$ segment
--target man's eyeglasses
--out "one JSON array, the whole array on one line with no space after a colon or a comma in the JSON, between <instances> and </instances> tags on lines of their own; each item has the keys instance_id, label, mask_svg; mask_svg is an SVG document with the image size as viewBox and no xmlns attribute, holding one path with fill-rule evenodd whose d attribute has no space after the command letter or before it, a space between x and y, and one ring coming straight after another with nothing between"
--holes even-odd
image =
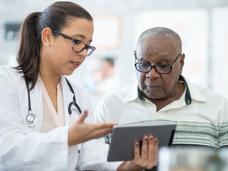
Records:
<instances>
[{"instance_id":1,"label":"man's eyeglasses","mask_svg":"<svg viewBox=\"0 0 228 171\"><path fill-rule=\"evenodd\" d=\"M72 41L72 47L73 51L76 51L74 52L79 53L86 49L87 53L86 57L87 56L90 56L95 50L96 48L93 46L91 46L87 44L80 40L73 38L62 33L57 31L53 31L54 33L62 36L63 38L68 39Z\"/></svg>"},{"instance_id":2,"label":"man's eyeglasses","mask_svg":"<svg viewBox=\"0 0 228 171\"><path fill-rule=\"evenodd\" d=\"M142 58L138 59L137 56L136 51L134 52L135 60L139 62L135 62L135 67L137 71L145 73L149 73L152 69L153 68L155 69L157 73L163 74L167 74L171 72L173 66L177 60L181 53L181 52L178 54L172 64L163 64L151 65L150 62L142 60L144 59Z\"/></svg>"}]
</instances>

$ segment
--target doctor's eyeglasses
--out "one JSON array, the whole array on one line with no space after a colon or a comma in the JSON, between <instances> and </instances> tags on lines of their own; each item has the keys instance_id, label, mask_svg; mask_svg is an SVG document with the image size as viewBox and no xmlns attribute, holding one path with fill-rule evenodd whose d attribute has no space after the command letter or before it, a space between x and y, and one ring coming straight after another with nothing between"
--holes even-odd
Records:
<instances>
[{"instance_id":1,"label":"doctor's eyeglasses","mask_svg":"<svg viewBox=\"0 0 228 171\"><path fill-rule=\"evenodd\" d=\"M76 51L74 52L79 53L83 51L84 50L88 51L87 52L87 55L85 56L90 56L95 50L96 48L93 46L91 46L87 44L82 41L71 37L62 33L57 31L53 31L54 33L62 36L63 38L68 39L72 41L72 47L73 51Z\"/></svg>"},{"instance_id":2,"label":"doctor's eyeglasses","mask_svg":"<svg viewBox=\"0 0 228 171\"><path fill-rule=\"evenodd\" d=\"M144 73L149 73L153 68L155 69L157 73L162 74L167 74L171 72L173 66L177 60L178 58L181 54L181 52L178 54L172 64L167 63L165 64L150 65L152 64L148 61L143 60L143 58L137 58L137 55L135 50L134 54L136 62L135 63L135 67L137 71Z\"/></svg>"}]
</instances>

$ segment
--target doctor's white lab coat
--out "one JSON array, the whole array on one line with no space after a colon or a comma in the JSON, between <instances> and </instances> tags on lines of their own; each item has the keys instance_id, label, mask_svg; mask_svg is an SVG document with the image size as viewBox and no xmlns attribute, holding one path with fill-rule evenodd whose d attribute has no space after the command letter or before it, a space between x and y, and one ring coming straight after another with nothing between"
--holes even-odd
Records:
<instances>
[{"instance_id":1,"label":"doctor's white lab coat","mask_svg":"<svg viewBox=\"0 0 228 171\"><path fill-rule=\"evenodd\" d=\"M34 128L28 128L28 126L25 119L28 112L28 96L25 82L21 74L16 72L16 70L12 68L4 66L5 67L0 67L0 171L58 171L89 170L110 171L115 170L119 163L108 163L106 162L108 146L99 140L95 140L82 144L73 146L69 148L68 145L68 127L79 115L78 110L74 110L70 119L67 110L69 104L72 100L73 96L63 76L61 79L62 91L63 95L65 114L65 120L66 126L57 128L45 133L40 132L42 124L43 114L41 86L39 79L33 90L30 91L32 112L37 115L36 123ZM89 105L85 95L79 88L72 84L73 86L78 104L82 110L89 110Z\"/></svg>"}]
</instances>

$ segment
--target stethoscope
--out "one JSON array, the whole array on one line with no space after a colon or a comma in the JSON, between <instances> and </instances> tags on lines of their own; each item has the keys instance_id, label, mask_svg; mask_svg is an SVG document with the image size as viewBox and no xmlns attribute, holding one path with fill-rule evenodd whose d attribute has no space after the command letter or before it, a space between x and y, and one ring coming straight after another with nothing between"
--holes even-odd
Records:
<instances>
[{"instance_id":1,"label":"stethoscope","mask_svg":"<svg viewBox=\"0 0 228 171\"><path fill-rule=\"evenodd\" d=\"M27 80L26 83L28 98L28 112L26 116L26 122L29 128L31 128L35 127L35 123L37 118L36 116L37 115L32 112L31 104L30 91L29 86ZM79 105L77 104L76 99L75 93L72 87L72 86L67 78L65 78L68 86L70 90L73 95L73 101L69 103L68 108L68 113L71 117L72 111L73 111L72 106L75 106L79 113L79 115L82 111Z\"/></svg>"}]
</instances>

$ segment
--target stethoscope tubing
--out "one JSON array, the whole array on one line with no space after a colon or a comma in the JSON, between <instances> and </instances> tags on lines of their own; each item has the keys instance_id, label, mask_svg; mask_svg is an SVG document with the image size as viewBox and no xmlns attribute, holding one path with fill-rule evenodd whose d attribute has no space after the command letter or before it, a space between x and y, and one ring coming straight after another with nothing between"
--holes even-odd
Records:
<instances>
[{"instance_id":1,"label":"stethoscope tubing","mask_svg":"<svg viewBox=\"0 0 228 171\"><path fill-rule=\"evenodd\" d=\"M31 103L30 91L29 87L29 83L26 81L25 80L26 84L28 99L28 112L26 116L26 122L29 128L31 128L35 127L35 123L37 118L36 114L35 114L32 112ZM82 111L80 107L77 103L75 93L72 86L67 78L65 78L65 79L70 90L73 95L73 101L69 103L68 108L68 113L71 117L72 111L72 106L74 105L78 111L79 113L79 115Z\"/></svg>"}]
</instances>

